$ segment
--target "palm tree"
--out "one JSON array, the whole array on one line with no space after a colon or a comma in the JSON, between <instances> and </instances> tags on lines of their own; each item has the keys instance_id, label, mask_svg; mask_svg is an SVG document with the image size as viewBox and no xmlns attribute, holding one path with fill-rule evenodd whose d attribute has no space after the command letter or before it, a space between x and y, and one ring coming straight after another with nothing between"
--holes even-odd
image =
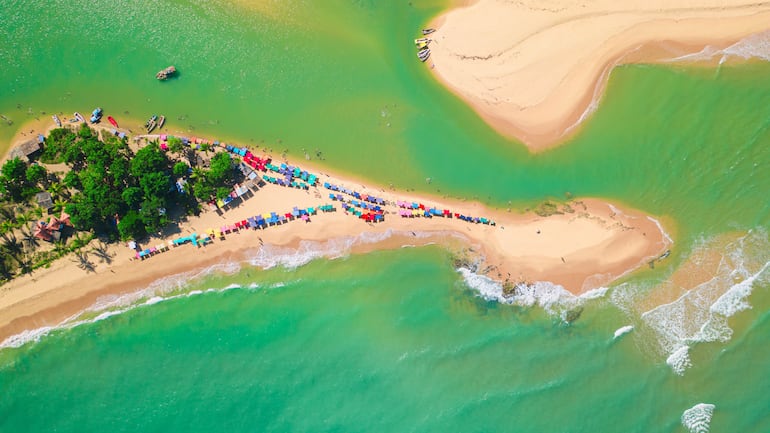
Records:
<instances>
[{"instance_id":1,"label":"palm tree","mask_svg":"<svg viewBox=\"0 0 770 433\"><path fill-rule=\"evenodd\" d=\"M29 214L33 217L33 220L38 218L42 218L43 214L43 209L40 207L34 207L30 210Z\"/></svg>"},{"instance_id":2,"label":"palm tree","mask_svg":"<svg viewBox=\"0 0 770 433\"><path fill-rule=\"evenodd\" d=\"M31 221L32 221L32 217L31 213L22 212L22 213L17 214L15 218L16 220L17 227L22 227Z\"/></svg>"},{"instance_id":3,"label":"palm tree","mask_svg":"<svg viewBox=\"0 0 770 433\"><path fill-rule=\"evenodd\" d=\"M0 223L0 235L4 235L14 229L14 225L12 221L13 220L5 220L1 222Z\"/></svg>"},{"instance_id":4,"label":"palm tree","mask_svg":"<svg viewBox=\"0 0 770 433\"><path fill-rule=\"evenodd\" d=\"M58 256L62 256L63 255L67 252L67 248L64 241L60 240L56 241L55 241L53 250L56 255Z\"/></svg>"},{"instance_id":5,"label":"palm tree","mask_svg":"<svg viewBox=\"0 0 770 433\"><path fill-rule=\"evenodd\" d=\"M47 190L52 196L57 197L61 196L63 193L67 191L66 187L61 183L59 182L52 182L49 186Z\"/></svg>"},{"instance_id":6,"label":"palm tree","mask_svg":"<svg viewBox=\"0 0 770 433\"><path fill-rule=\"evenodd\" d=\"M54 202L53 211L57 213L63 211L65 207L69 202L63 199L59 198L57 198Z\"/></svg>"},{"instance_id":7,"label":"palm tree","mask_svg":"<svg viewBox=\"0 0 770 433\"><path fill-rule=\"evenodd\" d=\"M27 244L28 247L33 249L39 245L39 240L34 234L29 224L25 225L27 226L22 227L22 241Z\"/></svg>"},{"instance_id":8,"label":"palm tree","mask_svg":"<svg viewBox=\"0 0 770 433\"><path fill-rule=\"evenodd\" d=\"M194 167L190 176L191 181L195 182L196 181L200 179L204 179L206 175L206 170L200 167Z\"/></svg>"}]
</instances>

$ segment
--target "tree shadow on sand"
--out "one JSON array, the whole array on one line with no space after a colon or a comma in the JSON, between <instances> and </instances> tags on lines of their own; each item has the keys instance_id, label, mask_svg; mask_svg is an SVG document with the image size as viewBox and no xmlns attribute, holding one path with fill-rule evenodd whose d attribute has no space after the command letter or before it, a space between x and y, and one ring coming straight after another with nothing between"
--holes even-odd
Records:
<instances>
[{"instance_id":1,"label":"tree shadow on sand","mask_svg":"<svg viewBox=\"0 0 770 433\"><path fill-rule=\"evenodd\" d=\"M76 263L79 268L83 270L87 273L95 273L95 265L89 260L88 256L88 252L82 251L78 251L74 253L75 257L71 259L74 263Z\"/></svg>"},{"instance_id":2,"label":"tree shadow on sand","mask_svg":"<svg viewBox=\"0 0 770 433\"><path fill-rule=\"evenodd\" d=\"M115 253L109 252L108 245L101 241L89 251L94 254L99 260L102 263L111 264Z\"/></svg>"}]
</instances>

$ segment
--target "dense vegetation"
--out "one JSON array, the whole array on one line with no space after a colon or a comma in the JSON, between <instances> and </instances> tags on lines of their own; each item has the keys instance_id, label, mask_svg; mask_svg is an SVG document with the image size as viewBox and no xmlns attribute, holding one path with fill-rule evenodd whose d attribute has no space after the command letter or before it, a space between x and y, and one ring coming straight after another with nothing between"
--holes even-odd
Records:
<instances>
[{"instance_id":1,"label":"dense vegetation","mask_svg":"<svg viewBox=\"0 0 770 433\"><path fill-rule=\"evenodd\" d=\"M195 166L198 154L175 138L169 141L170 153L162 151L156 143L151 143L134 153L126 141L110 135L101 140L85 123L74 132L65 128L53 129L46 139L40 157L41 164L33 162L29 163L17 158L7 161L0 170L0 250L0 279L10 278L14 267L24 272L80 247L96 234L112 240L123 239L141 239L150 234L157 233L172 221L171 214L182 216L199 212L199 202L225 197L231 192L239 174L229 154L224 152L215 153L210 161L210 170ZM34 205L32 198L40 191L48 191L53 197L53 212L67 211L76 232L89 232L85 239L77 235L74 245L57 244L52 251L40 252L32 261L22 241L28 241L32 251L39 244L32 232L33 223L38 219L43 219L44 210ZM47 170L45 164L66 164L67 168L60 176ZM183 189L174 185L177 178L187 183ZM190 164L180 160L185 154ZM179 157L174 161L169 155ZM211 149L201 149L208 153Z\"/></svg>"}]
</instances>

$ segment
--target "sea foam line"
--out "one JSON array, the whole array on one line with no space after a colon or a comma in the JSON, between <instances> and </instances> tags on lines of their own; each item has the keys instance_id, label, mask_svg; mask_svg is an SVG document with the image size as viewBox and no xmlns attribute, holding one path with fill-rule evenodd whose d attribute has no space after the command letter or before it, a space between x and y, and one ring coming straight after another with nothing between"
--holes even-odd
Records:
<instances>
[{"instance_id":1,"label":"sea foam line","mask_svg":"<svg viewBox=\"0 0 770 433\"><path fill-rule=\"evenodd\" d=\"M577 310L587 301L604 297L608 290L605 286L588 291L579 296L575 296L560 285L545 281L541 281L530 284L517 284L513 294L507 296L503 291L503 284L485 275L480 274L466 267L461 267L456 270L461 274L466 285L472 289L481 297L487 300L512 305L527 307L539 306L550 315L559 316L563 321L568 322L570 318L570 313Z\"/></svg>"},{"instance_id":2,"label":"sea foam line","mask_svg":"<svg viewBox=\"0 0 770 433\"><path fill-rule=\"evenodd\" d=\"M647 327L655 332L659 348L666 357L666 362L676 374L682 375L692 364L689 358L689 351L694 344L706 342L726 342L731 339L733 332L728 323L728 319L739 312L752 308L748 300L756 283L766 283L770 273L770 242L764 230L755 229L733 242L721 248L722 256L713 277L689 290L672 302L659 305L652 309L641 314L641 318ZM706 244L696 246L690 257L696 256L715 246Z\"/></svg>"},{"instance_id":3,"label":"sea foam line","mask_svg":"<svg viewBox=\"0 0 770 433\"><path fill-rule=\"evenodd\" d=\"M84 324L94 323L129 311L138 307L154 305L161 302L185 296L193 296L213 292L220 292L242 287L234 283L222 288L210 288L204 291L198 290L184 292L185 287L194 281L214 273L233 274L241 270L243 263L265 269L281 266L290 269L302 266L318 258L336 259L349 254L353 247L381 242L395 235L407 236L416 239L423 239L438 235L433 232L406 232L394 230L388 230L380 233L362 233L357 236L335 238L324 242L312 241L301 241L298 248L277 247L270 245L263 246L243 262L223 262L201 269L163 277L136 291L120 295L108 295L98 298L94 304L57 324L24 331L8 337L0 344L0 348L16 348L28 343L37 341L54 331L62 329L71 329ZM452 232L440 232L441 235L449 235L461 239L465 239L462 235ZM90 313L97 314L94 318L82 319L83 315ZM247 288L252 290L261 287L257 284L251 283ZM270 287L281 287L284 283L278 283Z\"/></svg>"}]
</instances>

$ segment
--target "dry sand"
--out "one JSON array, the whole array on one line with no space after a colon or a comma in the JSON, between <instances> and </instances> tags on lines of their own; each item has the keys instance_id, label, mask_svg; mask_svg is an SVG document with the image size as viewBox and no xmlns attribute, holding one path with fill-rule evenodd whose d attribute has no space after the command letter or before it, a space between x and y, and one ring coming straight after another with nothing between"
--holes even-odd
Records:
<instances>
[{"instance_id":1,"label":"dry sand","mask_svg":"<svg viewBox=\"0 0 770 433\"><path fill-rule=\"evenodd\" d=\"M290 212L293 206L306 207L329 203L335 204L337 212L314 215L310 222L296 221L263 230L247 230L229 235L204 247L180 246L142 261L132 260L133 252L123 245L110 247L114 255L110 264L100 263L96 255L90 254L96 272L85 272L71 257L60 259L50 267L16 279L0 287L0 341L25 330L56 325L91 306L100 299L135 292L162 278L186 272L195 272L219 263L241 262L259 253L261 246L299 248L301 241L316 242L315 248L327 248L331 245L349 245L348 252L355 253L378 249L437 243L459 252L470 246L476 252L471 258L485 258L480 266L491 278L515 282L552 281L577 294L608 283L643 265L666 250L670 242L655 221L635 210L623 209L593 198L570 202L572 211L544 217L533 214L521 215L487 208L480 204L425 196L419 197L374 186L363 187L360 182L311 168L316 173L320 173L320 183L329 182L394 202L398 200L414 201L467 215L488 217L497 222L496 226L469 223L453 218L404 218L397 215L398 207L388 204L385 222L376 224L367 223L343 212L339 204L330 200L326 188L303 191L268 184L238 206L221 215L208 211L181 224L179 233L171 238L195 232L202 234L209 228L216 229L254 215L273 211L281 213ZM140 246L146 248L162 243L163 239L153 239Z\"/></svg>"},{"instance_id":2,"label":"dry sand","mask_svg":"<svg viewBox=\"0 0 770 433\"><path fill-rule=\"evenodd\" d=\"M708 45L725 47L749 35L770 29L770 3L741 0L681 0L659 1L635 0L598 0L589 2L570 0L479 0L454 9L440 16L430 25L438 29L432 36L431 57L426 63L432 66L437 77L469 104L500 133L523 141L531 151L539 151L559 143L591 112L597 102L612 67L619 63L660 61L699 51Z\"/></svg>"}]
</instances>

